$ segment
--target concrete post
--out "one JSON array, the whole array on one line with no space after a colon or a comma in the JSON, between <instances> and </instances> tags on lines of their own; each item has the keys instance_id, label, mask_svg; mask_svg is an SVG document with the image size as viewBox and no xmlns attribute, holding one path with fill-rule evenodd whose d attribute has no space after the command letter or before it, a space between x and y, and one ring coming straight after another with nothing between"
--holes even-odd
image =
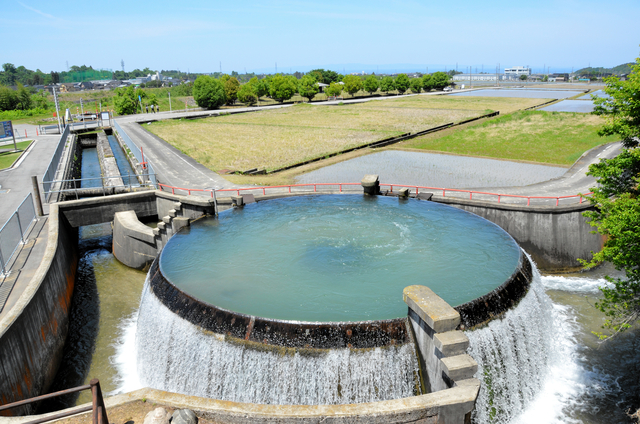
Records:
<instances>
[{"instance_id":1,"label":"concrete post","mask_svg":"<svg viewBox=\"0 0 640 424\"><path fill-rule=\"evenodd\" d=\"M424 286L415 285L404 288L403 298L409 307L409 320L412 326L420 355L421 363L429 391L434 392L457 386L464 380L472 379L478 368L476 361L465 352L469 345L469 340L463 332L456 330L461 321L459 313L430 289ZM473 378L473 385L478 381Z\"/></svg>"},{"instance_id":2,"label":"concrete post","mask_svg":"<svg viewBox=\"0 0 640 424\"><path fill-rule=\"evenodd\" d=\"M361 181L362 186L365 194L370 195L377 195L380 193L379 180L379 175L365 175Z\"/></svg>"},{"instance_id":3,"label":"concrete post","mask_svg":"<svg viewBox=\"0 0 640 424\"><path fill-rule=\"evenodd\" d=\"M39 216L43 216L44 215L42 202L40 194L39 187L37 179L37 176L32 176L32 184L35 203L37 215Z\"/></svg>"}]
</instances>

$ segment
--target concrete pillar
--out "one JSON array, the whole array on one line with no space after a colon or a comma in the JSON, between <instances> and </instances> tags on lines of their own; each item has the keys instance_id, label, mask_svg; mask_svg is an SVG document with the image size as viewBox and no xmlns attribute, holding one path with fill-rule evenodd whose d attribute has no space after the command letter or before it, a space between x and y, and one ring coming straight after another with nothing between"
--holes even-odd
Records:
<instances>
[{"instance_id":1,"label":"concrete pillar","mask_svg":"<svg viewBox=\"0 0 640 424\"><path fill-rule=\"evenodd\" d=\"M365 175L361 181L362 186L365 194L372 195L377 195L380 193L379 180L379 175Z\"/></svg>"},{"instance_id":2,"label":"concrete pillar","mask_svg":"<svg viewBox=\"0 0 640 424\"><path fill-rule=\"evenodd\" d=\"M413 328L419 352L426 385L430 392L435 392L456 386L464 380L472 379L477 370L477 364L473 358L465 353L469 345L469 340L463 332L456 330L461 321L459 313L430 289L424 286L415 285L404 288L403 298L409 307L409 320ZM473 379L474 385L477 380Z\"/></svg>"}]
</instances>

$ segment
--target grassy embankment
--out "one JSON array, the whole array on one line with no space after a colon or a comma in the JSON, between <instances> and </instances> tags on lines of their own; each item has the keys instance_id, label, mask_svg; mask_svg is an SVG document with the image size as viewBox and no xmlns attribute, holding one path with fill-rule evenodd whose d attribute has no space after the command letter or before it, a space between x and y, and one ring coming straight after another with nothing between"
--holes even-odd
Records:
<instances>
[{"instance_id":1,"label":"grassy embankment","mask_svg":"<svg viewBox=\"0 0 640 424\"><path fill-rule=\"evenodd\" d=\"M15 161L19 158L23 151L27 149L32 142L32 140L28 140L26 141L15 143L18 150L17 152L0 152L0 169L5 169L11 167ZM9 144L0 146L0 150L4 150L9 149L13 150L13 143Z\"/></svg>"},{"instance_id":2,"label":"grassy embankment","mask_svg":"<svg viewBox=\"0 0 640 424\"><path fill-rule=\"evenodd\" d=\"M478 98L443 96L417 96L411 97L338 106L322 106L300 105L288 108L208 118L199 120L157 122L144 127L214 171L233 170L246 170L254 168L271 170L313 158L320 157L345 149L408 132L416 132L439 125L479 116L491 110L497 110L509 112L542 103L540 99L492 98ZM240 177L235 175L231 180L275 184L287 181L292 175L282 174L277 176Z\"/></svg>"},{"instance_id":3,"label":"grassy embankment","mask_svg":"<svg viewBox=\"0 0 640 424\"><path fill-rule=\"evenodd\" d=\"M517 160L564 166L570 166L586 151L598 145L615 141L617 137L599 137L596 132L604 122L602 118L591 114L535 111L520 111L464 128L447 130L441 134L434 134L406 141L397 147L428 151L512 160Z\"/></svg>"}]
</instances>

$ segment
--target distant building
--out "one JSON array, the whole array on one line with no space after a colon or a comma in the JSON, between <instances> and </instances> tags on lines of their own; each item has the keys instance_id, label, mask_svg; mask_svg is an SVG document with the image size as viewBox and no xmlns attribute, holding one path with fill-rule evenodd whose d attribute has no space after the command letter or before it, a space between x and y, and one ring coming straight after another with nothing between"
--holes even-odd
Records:
<instances>
[{"instance_id":1,"label":"distant building","mask_svg":"<svg viewBox=\"0 0 640 424\"><path fill-rule=\"evenodd\" d=\"M476 73L468 74L460 73L462 74L457 74L452 77L453 81L456 82L483 81L495 81L498 79L504 79L504 75L498 74L499 75L494 74L484 73Z\"/></svg>"},{"instance_id":2,"label":"distant building","mask_svg":"<svg viewBox=\"0 0 640 424\"><path fill-rule=\"evenodd\" d=\"M522 75L527 75L527 76L531 75L531 69L526 67L519 66L515 66L517 67L506 68L504 73L508 80L509 79L515 79L511 77L519 78L521 74Z\"/></svg>"}]
</instances>

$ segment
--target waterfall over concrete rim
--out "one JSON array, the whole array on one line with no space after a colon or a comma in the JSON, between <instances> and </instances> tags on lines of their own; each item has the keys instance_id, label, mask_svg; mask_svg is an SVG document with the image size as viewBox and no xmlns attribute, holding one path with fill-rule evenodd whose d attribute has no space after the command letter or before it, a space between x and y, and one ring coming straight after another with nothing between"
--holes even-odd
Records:
<instances>
[{"instance_id":1,"label":"waterfall over concrete rim","mask_svg":"<svg viewBox=\"0 0 640 424\"><path fill-rule=\"evenodd\" d=\"M152 292L147 281L142 295L136 331L137 371L141 385L178 393L230 401L263 404L341 404L371 402L409 397L419 394L418 365L414 343L370 349L303 349L281 348L250 342L203 330L176 315L160 302Z\"/></svg>"},{"instance_id":2,"label":"waterfall over concrete rim","mask_svg":"<svg viewBox=\"0 0 640 424\"><path fill-rule=\"evenodd\" d=\"M477 378L482 382L474 414L475 423L568 422L561 412L569 398L575 395L574 385L578 366L575 360L575 328L568 317L566 308L553 303L546 293L539 272L534 267L534 276L529 292L516 307L504 314L502 318L491 322L483 328L466 332L470 340L469 354L478 362Z\"/></svg>"}]
</instances>

